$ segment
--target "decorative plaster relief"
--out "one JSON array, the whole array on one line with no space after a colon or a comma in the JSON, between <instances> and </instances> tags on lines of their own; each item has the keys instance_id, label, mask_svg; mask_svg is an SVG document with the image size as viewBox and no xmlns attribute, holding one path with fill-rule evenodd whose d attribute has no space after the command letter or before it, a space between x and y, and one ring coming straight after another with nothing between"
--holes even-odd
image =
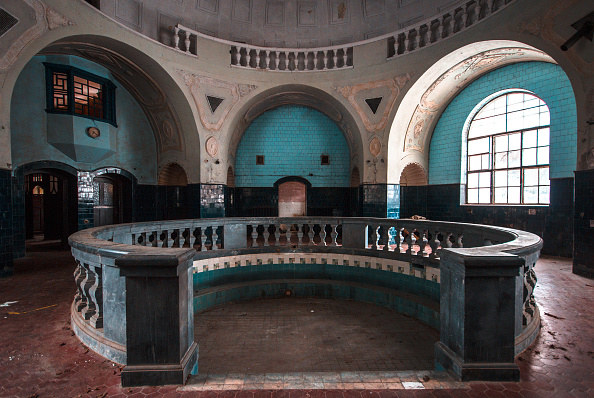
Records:
<instances>
[{"instance_id":1,"label":"decorative plaster relief","mask_svg":"<svg viewBox=\"0 0 594 398\"><path fill-rule=\"evenodd\" d=\"M376 135L371 141L369 144L369 150L371 154L375 157L376 157L380 154L382 145L378 137Z\"/></svg>"},{"instance_id":2,"label":"decorative plaster relief","mask_svg":"<svg viewBox=\"0 0 594 398\"><path fill-rule=\"evenodd\" d=\"M534 49L509 47L490 50L475 55L455 65L433 82L421 98L410 120L407 130L403 150L413 150L424 153L430 139L430 134L436 120L442 110L452 97L464 88L468 84L479 76L504 65L520 61L524 62L534 60L548 62L555 62L546 53Z\"/></svg>"},{"instance_id":3,"label":"decorative plaster relief","mask_svg":"<svg viewBox=\"0 0 594 398\"><path fill-rule=\"evenodd\" d=\"M206 140L205 147L206 151L210 156L214 158L218 152L218 149L219 145L217 139L212 136Z\"/></svg>"},{"instance_id":4,"label":"decorative plaster relief","mask_svg":"<svg viewBox=\"0 0 594 398\"><path fill-rule=\"evenodd\" d=\"M75 25L75 23L51 8L41 1L33 0L23 0L30 8L34 15L34 21L28 29L16 40L12 44L3 56L0 57L0 70L8 70L13 64L25 46L34 41L44 33L49 30L53 30L63 26ZM19 24L27 23L26 19L19 17Z\"/></svg>"},{"instance_id":5,"label":"decorative plaster relief","mask_svg":"<svg viewBox=\"0 0 594 398\"><path fill-rule=\"evenodd\" d=\"M191 73L186 71L178 70L178 73L183 77L185 84L189 87L198 110L201 123L208 131L219 131L233 107L242 97L247 95L257 87L254 85L250 85L233 83ZM224 100L216 108L213 112L206 96L216 97Z\"/></svg>"},{"instance_id":6,"label":"decorative plaster relief","mask_svg":"<svg viewBox=\"0 0 594 398\"><path fill-rule=\"evenodd\" d=\"M396 77L392 79L364 83L352 86L346 86L334 88L345 97L354 108L361 119L366 129L370 133L383 133L388 121L390 113L398 96L402 88L411 78L411 74L407 73ZM383 98L374 114L365 100L375 97L381 97Z\"/></svg>"}]
</instances>

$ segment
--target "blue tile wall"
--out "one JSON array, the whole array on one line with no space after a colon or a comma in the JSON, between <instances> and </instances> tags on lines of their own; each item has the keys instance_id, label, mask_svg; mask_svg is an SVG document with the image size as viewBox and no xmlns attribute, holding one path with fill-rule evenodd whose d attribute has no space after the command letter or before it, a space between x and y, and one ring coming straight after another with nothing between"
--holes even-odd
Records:
<instances>
[{"instance_id":1,"label":"blue tile wall","mask_svg":"<svg viewBox=\"0 0 594 398\"><path fill-rule=\"evenodd\" d=\"M461 168L462 138L464 123L475 106L488 96L502 90L516 88L525 89L531 91L541 98L549 107L551 119L550 166L550 178L566 178L573 177L576 161L577 120L575 99L570 82L560 66L542 62L525 62L506 66L486 74L469 85L455 97L442 114L434 130L431 141L429 159L429 184L452 184L461 182Z\"/></svg>"},{"instance_id":2,"label":"blue tile wall","mask_svg":"<svg viewBox=\"0 0 594 398\"><path fill-rule=\"evenodd\" d=\"M254 120L246 130L237 149L235 177L236 187L272 187L277 180L286 176L298 176L306 179L315 187L348 187L350 183L350 151L342 132L334 122L322 113L307 107L290 105L292 106L282 106L266 112ZM321 165L321 154L329 155L330 165ZM256 165L256 155L264 155L264 165Z\"/></svg>"},{"instance_id":3,"label":"blue tile wall","mask_svg":"<svg viewBox=\"0 0 594 398\"><path fill-rule=\"evenodd\" d=\"M10 276L13 272L13 234L12 193L12 179L10 170L0 170L0 277Z\"/></svg>"}]
</instances>

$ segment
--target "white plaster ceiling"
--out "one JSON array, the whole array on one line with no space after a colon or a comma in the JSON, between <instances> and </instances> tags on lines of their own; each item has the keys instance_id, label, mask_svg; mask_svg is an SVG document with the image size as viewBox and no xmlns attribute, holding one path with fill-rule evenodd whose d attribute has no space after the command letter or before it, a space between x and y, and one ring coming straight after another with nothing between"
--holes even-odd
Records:
<instances>
[{"instance_id":1,"label":"white plaster ceiling","mask_svg":"<svg viewBox=\"0 0 594 398\"><path fill-rule=\"evenodd\" d=\"M169 45L172 39L171 27L178 23L206 34L223 39L270 47L320 47L354 42L372 38L404 28L441 13L457 5L463 6L468 0L100 0L101 11L127 26L147 36Z\"/></svg>"}]
</instances>

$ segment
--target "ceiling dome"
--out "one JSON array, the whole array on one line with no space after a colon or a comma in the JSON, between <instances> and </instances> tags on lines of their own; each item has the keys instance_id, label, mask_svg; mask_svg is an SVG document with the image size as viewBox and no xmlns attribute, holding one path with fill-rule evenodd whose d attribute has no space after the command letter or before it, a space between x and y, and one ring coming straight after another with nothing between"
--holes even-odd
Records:
<instances>
[{"instance_id":1,"label":"ceiling dome","mask_svg":"<svg viewBox=\"0 0 594 398\"><path fill-rule=\"evenodd\" d=\"M416 24L458 6L463 6L467 1L453 0L239 0L114 0L101 2L100 10L127 26L171 46L172 28L178 23L208 35L223 39L268 47L289 47L308 48L345 44L373 38Z\"/></svg>"}]
</instances>

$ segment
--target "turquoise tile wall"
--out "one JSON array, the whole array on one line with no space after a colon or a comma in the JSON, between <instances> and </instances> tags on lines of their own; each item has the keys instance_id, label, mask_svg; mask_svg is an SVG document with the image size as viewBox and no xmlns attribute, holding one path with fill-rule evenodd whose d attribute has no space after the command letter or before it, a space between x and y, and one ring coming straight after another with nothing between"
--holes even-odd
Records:
<instances>
[{"instance_id":1,"label":"turquoise tile wall","mask_svg":"<svg viewBox=\"0 0 594 398\"><path fill-rule=\"evenodd\" d=\"M237 187L272 187L277 180L286 176L298 176L306 179L315 187L350 187L350 150L342 132L334 122L322 113L308 107L291 105L279 107L264 113L253 121L244 133L236 152L235 181ZM321 154L329 155L330 165L321 165ZM256 165L256 155L264 155L265 165Z\"/></svg>"},{"instance_id":2,"label":"turquoise tile wall","mask_svg":"<svg viewBox=\"0 0 594 398\"><path fill-rule=\"evenodd\" d=\"M517 88L531 91L541 98L549 107L551 120L550 167L550 178L571 178L576 165L577 125L575 98L570 82L560 66L554 64L541 62L524 62L503 67L487 74L473 82L455 97L442 114L434 130L430 146L429 163L429 184L461 184L461 168L462 138L464 123L475 106L488 96L502 90Z\"/></svg>"}]
</instances>

